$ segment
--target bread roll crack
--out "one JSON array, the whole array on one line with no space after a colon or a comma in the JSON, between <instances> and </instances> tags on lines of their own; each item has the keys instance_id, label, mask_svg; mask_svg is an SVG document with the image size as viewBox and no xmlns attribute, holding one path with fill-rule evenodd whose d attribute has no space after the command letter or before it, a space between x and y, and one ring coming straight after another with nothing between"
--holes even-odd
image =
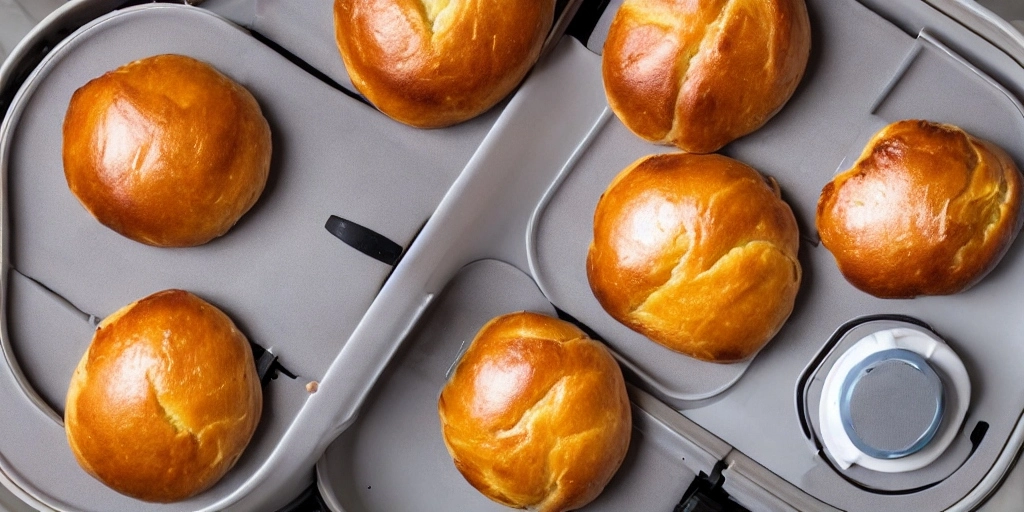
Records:
<instances>
[{"instance_id":1,"label":"bread roll crack","mask_svg":"<svg viewBox=\"0 0 1024 512\"><path fill-rule=\"evenodd\" d=\"M568 376L564 375L552 384L552 385L531 407L525 410L515 425L507 429L503 429L496 432L494 436L497 439L505 439L510 437L521 436L529 437L534 428L536 421L546 415L548 410L556 406L564 400L565 392Z\"/></svg>"},{"instance_id":2,"label":"bread roll crack","mask_svg":"<svg viewBox=\"0 0 1024 512\"><path fill-rule=\"evenodd\" d=\"M423 8L425 17L429 25L433 25L442 12L448 7L454 4L449 0L421 0L420 4Z\"/></svg>"},{"instance_id":3,"label":"bread roll crack","mask_svg":"<svg viewBox=\"0 0 1024 512\"><path fill-rule=\"evenodd\" d=\"M677 78L674 106L675 112L684 111L688 108L687 104L686 85L689 80L693 63L707 52L710 44L718 41L726 23L729 19L737 2L733 0L727 0L711 23L707 25L703 34L696 47L684 48L680 53L680 64L678 68L680 72ZM672 117L671 127L666 135L656 143L672 144L686 127L684 116L676 115Z\"/></svg>"},{"instance_id":4,"label":"bread roll crack","mask_svg":"<svg viewBox=\"0 0 1024 512\"><path fill-rule=\"evenodd\" d=\"M990 206L985 210L989 213L977 232L977 236L970 238L955 252L952 265L954 269L960 269L964 260L964 254L968 251L972 251L992 237L995 231L999 228L1001 219L1011 214L1011 196L1005 175L1001 175L998 185L995 190L985 197L986 201L972 200L969 195L978 169L977 163L971 170L967 185L952 202L959 206L965 202L969 204L957 209L970 210L970 202L987 202ZM943 211L942 221L945 226L948 214ZM980 161L981 156L975 147L976 158Z\"/></svg>"},{"instance_id":5,"label":"bread roll crack","mask_svg":"<svg viewBox=\"0 0 1024 512\"><path fill-rule=\"evenodd\" d=\"M661 298L664 293L682 296L688 295L677 293L681 290L686 289L688 284L693 284L713 278L718 272L733 272L736 260L746 258L756 258L765 259L764 251L776 254L789 262L793 271L792 281L798 282L800 274L798 263L791 257L770 241L760 240L753 240L736 246L720 257L709 267L694 274L688 273L689 261L681 260L674 269L668 281L652 290L642 302L629 313L634 314L643 314L647 306ZM752 287L760 283L758 280L736 282L745 286ZM704 300L698 292L697 297L690 298ZM756 252L748 256L747 252ZM695 291L699 291L700 287L695 287Z\"/></svg>"},{"instance_id":6,"label":"bread roll crack","mask_svg":"<svg viewBox=\"0 0 1024 512\"><path fill-rule=\"evenodd\" d=\"M442 37L453 23L459 8L463 0L421 0L421 5L423 9L424 21L424 29L430 36L429 40L432 46L436 44L438 38ZM474 19L474 38L475 40L476 27L477 21Z\"/></svg>"},{"instance_id":7,"label":"bread roll crack","mask_svg":"<svg viewBox=\"0 0 1024 512\"><path fill-rule=\"evenodd\" d=\"M625 0L611 24L602 55L602 75L610 107L628 128L642 138L657 143L674 144L685 151L695 153L712 153L728 143L757 129L779 111L793 93L804 72L810 49L810 23L803 0Z\"/></svg>"},{"instance_id":8,"label":"bread roll crack","mask_svg":"<svg viewBox=\"0 0 1024 512\"><path fill-rule=\"evenodd\" d=\"M166 419L168 424L173 428L178 435L186 435L190 437L198 444L198 437L191 427L162 400L160 391L153 379L149 371L145 372L145 379L154 402L162 415Z\"/></svg>"},{"instance_id":9,"label":"bread roll crack","mask_svg":"<svg viewBox=\"0 0 1024 512\"><path fill-rule=\"evenodd\" d=\"M699 255L694 255L694 249L702 246L701 240L707 235L701 233L702 227L699 222L683 226L672 245L672 249L665 254L678 254L678 259L672 270L665 275L664 281L651 287L646 294L640 295L642 299L626 308L630 314L642 308L651 296L669 284L696 280L713 270L722 260L737 250L744 250L754 242L763 242L772 246L792 262L794 266L794 275L800 275L799 265L796 260L780 250L771 240L756 239L739 242L732 247L713 259L706 259L706 264L700 267ZM733 194L742 194L742 190L750 185L748 181L737 180L711 194L694 217L713 217L717 202L721 200L728 202ZM765 181L775 193L776 198L780 196L779 188L774 179L766 177ZM753 232L771 232L765 226L763 220Z\"/></svg>"}]
</instances>

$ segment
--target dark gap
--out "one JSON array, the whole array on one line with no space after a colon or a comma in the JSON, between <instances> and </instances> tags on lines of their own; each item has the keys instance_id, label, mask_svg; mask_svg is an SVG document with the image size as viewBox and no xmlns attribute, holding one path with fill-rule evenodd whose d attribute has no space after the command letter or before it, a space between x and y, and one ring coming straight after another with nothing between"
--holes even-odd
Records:
<instances>
[{"instance_id":1,"label":"dark gap","mask_svg":"<svg viewBox=\"0 0 1024 512\"><path fill-rule=\"evenodd\" d=\"M98 324L102 318L87 312L80 308L55 290L38 280L21 272L12 266L10 270L20 275L33 283L71 309L78 313L94 326Z\"/></svg>"},{"instance_id":2,"label":"dark gap","mask_svg":"<svg viewBox=\"0 0 1024 512\"><path fill-rule=\"evenodd\" d=\"M969 438L972 444L972 452L977 449L989 430L989 424L984 421L979 421L971 433Z\"/></svg>"},{"instance_id":3,"label":"dark gap","mask_svg":"<svg viewBox=\"0 0 1024 512\"><path fill-rule=\"evenodd\" d=\"M569 314L556 306L552 304L556 311L557 317L562 320L573 324L580 329L592 339L603 342L605 341L598 333Z\"/></svg>"},{"instance_id":4,"label":"dark gap","mask_svg":"<svg viewBox=\"0 0 1024 512\"><path fill-rule=\"evenodd\" d=\"M566 31L567 35L574 37L586 45L603 13L611 0L599 0L595 1L589 0L583 1Z\"/></svg>"},{"instance_id":5,"label":"dark gap","mask_svg":"<svg viewBox=\"0 0 1024 512\"><path fill-rule=\"evenodd\" d=\"M307 73L311 75L327 85L364 104L372 106L367 100L358 94L346 88L319 70L292 53L275 42L258 32L250 29L249 32L252 37L263 44L284 57Z\"/></svg>"},{"instance_id":6,"label":"dark gap","mask_svg":"<svg viewBox=\"0 0 1024 512\"><path fill-rule=\"evenodd\" d=\"M320 493L316 481L309 486L293 500L282 508L277 512L330 512L330 508L326 504Z\"/></svg>"}]
</instances>

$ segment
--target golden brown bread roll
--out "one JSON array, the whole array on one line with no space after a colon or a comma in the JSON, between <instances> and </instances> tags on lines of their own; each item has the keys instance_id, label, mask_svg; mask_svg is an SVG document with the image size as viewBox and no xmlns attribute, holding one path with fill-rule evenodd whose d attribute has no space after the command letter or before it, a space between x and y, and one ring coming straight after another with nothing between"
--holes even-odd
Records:
<instances>
[{"instance_id":1,"label":"golden brown bread roll","mask_svg":"<svg viewBox=\"0 0 1024 512\"><path fill-rule=\"evenodd\" d=\"M856 163L825 186L818 201L816 222L823 245L831 251L842 274L854 286L877 297L892 298L952 294L968 289L994 268L1022 227L1021 174L1010 157L998 146L976 138L955 126L907 119L887 125L870 140Z\"/></svg>"},{"instance_id":2,"label":"golden brown bread roll","mask_svg":"<svg viewBox=\"0 0 1024 512\"><path fill-rule=\"evenodd\" d=\"M70 447L83 469L118 492L146 501L167 502L185 499L214 485L235 463L252 437L262 412L262 393L250 346L245 337L222 311L192 294L181 290L168 290L148 296L117 311L99 324L91 343L75 371L68 392L65 415L66 432Z\"/></svg>"},{"instance_id":3,"label":"golden brown bread roll","mask_svg":"<svg viewBox=\"0 0 1024 512\"><path fill-rule=\"evenodd\" d=\"M777 184L741 162L719 155L675 154L647 156L631 164L614 179L598 202L594 217L594 236L587 259L587 273L591 289L601 305L616 320L668 348L707 362L735 362L752 356L776 334L791 313L802 276L797 258L799 233L793 212L781 198Z\"/></svg>"},{"instance_id":4,"label":"golden brown bread roll","mask_svg":"<svg viewBox=\"0 0 1024 512\"><path fill-rule=\"evenodd\" d=\"M730 142L757 129L770 119L792 95L804 73L810 49L810 27L804 0L706 0L683 2L668 0L625 0L613 20L604 46L602 62L604 83L609 104L621 121L637 135L649 141L675 145L687 152L711 153Z\"/></svg>"},{"instance_id":5,"label":"golden brown bread roll","mask_svg":"<svg viewBox=\"0 0 1024 512\"><path fill-rule=\"evenodd\" d=\"M468 482L489 498L506 506L549 512L572 510L583 506L598 496L623 461L631 435L631 412L621 371L609 351L570 323L539 314L523 312L496 317L480 330L441 392L438 405L443 438L456 466Z\"/></svg>"},{"instance_id":6,"label":"golden brown bread roll","mask_svg":"<svg viewBox=\"0 0 1024 512\"><path fill-rule=\"evenodd\" d=\"M106 226L127 237L149 245L178 247L199 245L227 232L260 196L268 177L271 153L271 132L254 97L245 89L204 62L180 55L160 55L132 62L87 83L73 94L63 124L63 166L70 190L93 216Z\"/></svg>"},{"instance_id":7,"label":"golden brown bread roll","mask_svg":"<svg viewBox=\"0 0 1024 512\"><path fill-rule=\"evenodd\" d=\"M334 0L336 41L352 83L374 106L393 119L420 128L444 127L470 119L488 110L512 91L537 59L554 17L555 0Z\"/></svg>"}]
</instances>

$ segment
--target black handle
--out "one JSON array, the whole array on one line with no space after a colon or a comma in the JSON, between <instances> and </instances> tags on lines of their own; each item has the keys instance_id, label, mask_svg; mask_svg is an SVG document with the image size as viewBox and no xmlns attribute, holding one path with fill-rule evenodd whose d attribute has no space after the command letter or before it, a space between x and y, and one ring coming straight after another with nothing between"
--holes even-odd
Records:
<instances>
[{"instance_id":1,"label":"black handle","mask_svg":"<svg viewBox=\"0 0 1024 512\"><path fill-rule=\"evenodd\" d=\"M724 481L723 471L726 467L724 461L719 461L712 470L711 476L702 472L694 479L682 498L672 512L749 512L747 509L730 499L729 495L722 488Z\"/></svg>"},{"instance_id":2,"label":"black handle","mask_svg":"<svg viewBox=\"0 0 1024 512\"><path fill-rule=\"evenodd\" d=\"M331 215L327 221L325 227L329 232L351 247L362 253L386 264L393 266L397 264L403 253L403 248L398 244L374 231L346 219Z\"/></svg>"}]
</instances>

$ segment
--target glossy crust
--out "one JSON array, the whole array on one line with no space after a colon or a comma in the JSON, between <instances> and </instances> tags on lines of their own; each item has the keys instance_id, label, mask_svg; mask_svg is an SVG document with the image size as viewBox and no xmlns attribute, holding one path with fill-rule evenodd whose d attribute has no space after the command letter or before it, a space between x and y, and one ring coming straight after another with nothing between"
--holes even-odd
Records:
<instances>
[{"instance_id":1,"label":"glossy crust","mask_svg":"<svg viewBox=\"0 0 1024 512\"><path fill-rule=\"evenodd\" d=\"M604 85L610 106L622 122L641 138L658 143L673 144L687 152L710 153L765 124L791 97L803 75L810 49L810 27L804 0L625 0L613 20L604 47L602 60Z\"/></svg>"},{"instance_id":2,"label":"glossy crust","mask_svg":"<svg viewBox=\"0 0 1024 512\"><path fill-rule=\"evenodd\" d=\"M594 237L587 259L588 280L596 299L613 318L666 347L701 360L724 363L746 359L756 353L777 333L792 311L801 278L801 268L797 259L799 232L792 210L780 197L778 186L745 164L723 156L676 153L643 157L616 176L600 199L594 215Z\"/></svg>"},{"instance_id":3,"label":"glossy crust","mask_svg":"<svg viewBox=\"0 0 1024 512\"><path fill-rule=\"evenodd\" d=\"M180 290L168 290L146 297L119 310L99 324L91 344L74 373L67 396L65 423L69 446L83 469L116 491L145 501L170 502L185 499L212 486L234 465L255 431L262 410L262 393L248 341L224 313L194 295Z\"/></svg>"},{"instance_id":4,"label":"glossy crust","mask_svg":"<svg viewBox=\"0 0 1024 512\"><path fill-rule=\"evenodd\" d=\"M546 512L574 510L596 499L623 461L631 434L631 412L621 371L609 351L571 324L539 314L522 312L494 318L480 330L441 393L438 406L443 437L453 461L466 480L490 499L508 506Z\"/></svg>"},{"instance_id":5,"label":"glossy crust","mask_svg":"<svg viewBox=\"0 0 1024 512\"><path fill-rule=\"evenodd\" d=\"M537 59L554 17L554 0L334 0L336 41L346 68L355 87L375 106L393 119L412 126L424 128L444 127L470 119L488 110L511 92Z\"/></svg>"},{"instance_id":6,"label":"glossy crust","mask_svg":"<svg viewBox=\"0 0 1024 512\"><path fill-rule=\"evenodd\" d=\"M271 155L270 128L252 94L205 63L181 55L162 55L134 61L87 83L73 94L63 123L63 165L69 188L91 214L106 226L127 237L149 245L178 247L200 245L227 232L258 199L267 181Z\"/></svg>"},{"instance_id":7,"label":"glossy crust","mask_svg":"<svg viewBox=\"0 0 1024 512\"><path fill-rule=\"evenodd\" d=\"M835 177L822 191L817 208L817 226L823 245L831 251L842 274L854 286L877 297L897 298L958 293L975 284L996 266L1022 227L1021 174L1010 157L998 146L976 138L955 126L907 119L888 125L872 138L853 167Z\"/></svg>"}]
</instances>

